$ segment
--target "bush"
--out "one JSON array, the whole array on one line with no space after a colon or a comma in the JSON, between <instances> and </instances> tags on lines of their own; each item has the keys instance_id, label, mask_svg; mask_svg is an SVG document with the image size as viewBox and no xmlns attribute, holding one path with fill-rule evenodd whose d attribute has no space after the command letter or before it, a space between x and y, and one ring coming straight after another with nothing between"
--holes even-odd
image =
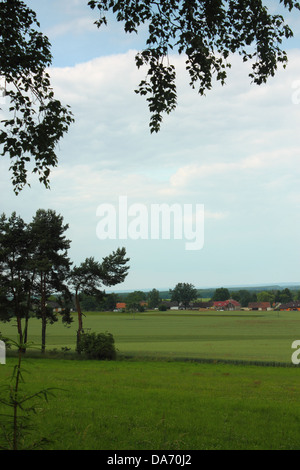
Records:
<instances>
[{"instance_id":1,"label":"bush","mask_svg":"<svg viewBox=\"0 0 300 470\"><path fill-rule=\"evenodd\" d=\"M84 353L89 359L105 360L112 360L116 358L115 341L112 334L108 333L101 333L97 334L93 332L94 333L84 333L81 338L80 343L80 352Z\"/></svg>"},{"instance_id":2,"label":"bush","mask_svg":"<svg viewBox=\"0 0 300 470\"><path fill-rule=\"evenodd\" d=\"M167 309L166 305L162 304L161 305L160 304L158 308L159 310L160 311L167 311Z\"/></svg>"}]
</instances>

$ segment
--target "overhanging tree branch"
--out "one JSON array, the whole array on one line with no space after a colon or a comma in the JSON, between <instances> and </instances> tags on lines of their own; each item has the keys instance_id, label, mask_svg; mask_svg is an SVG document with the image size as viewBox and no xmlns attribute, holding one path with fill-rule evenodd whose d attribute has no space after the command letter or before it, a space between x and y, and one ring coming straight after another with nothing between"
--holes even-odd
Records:
<instances>
[{"instance_id":1,"label":"overhanging tree branch","mask_svg":"<svg viewBox=\"0 0 300 470\"><path fill-rule=\"evenodd\" d=\"M259 85L266 82L269 77L274 75L280 62L285 67L287 63L287 53L281 49L282 39L294 36L292 31L281 15L271 15L262 0L168 0L164 1L106 0L98 1L92 0L87 3L93 9L98 8L100 18L94 23L99 27L107 24L106 13L111 11L119 22L123 22L125 32L136 33L142 24L148 24L148 36L145 49L136 55L136 67L148 66L147 77L140 82L137 93L147 97L150 114L150 132L159 132L163 114L168 114L176 108L177 99L175 67L164 60L173 49L186 57L186 66L190 79L190 84L193 88L197 87L201 95L212 88L212 80L214 76L221 84L225 84L230 54L239 53L244 61L252 60L252 70L249 75L253 82ZM293 0L279 0L289 11L300 8L300 3Z\"/></svg>"},{"instance_id":2,"label":"overhanging tree branch","mask_svg":"<svg viewBox=\"0 0 300 470\"><path fill-rule=\"evenodd\" d=\"M23 1L15 0L0 1L0 76L5 76L6 86L6 105L2 107L5 119L1 121L0 138L1 155L10 157L11 163L12 181L15 193L21 191L28 182L28 165L33 162L32 172L37 174L40 182L49 188L49 177L51 169L57 166L56 148L59 141L68 130L70 125L74 120L69 106L63 106L60 101L55 98L47 68L51 65L52 57L48 38L36 29L41 25L37 22L35 12L28 8Z\"/></svg>"}]
</instances>

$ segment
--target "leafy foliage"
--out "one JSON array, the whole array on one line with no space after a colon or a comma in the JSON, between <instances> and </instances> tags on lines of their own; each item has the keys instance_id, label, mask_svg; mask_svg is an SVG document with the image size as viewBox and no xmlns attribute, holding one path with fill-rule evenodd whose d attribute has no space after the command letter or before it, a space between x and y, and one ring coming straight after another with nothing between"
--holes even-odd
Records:
<instances>
[{"instance_id":1,"label":"leafy foliage","mask_svg":"<svg viewBox=\"0 0 300 470\"><path fill-rule=\"evenodd\" d=\"M98 27L107 24L106 14L111 11L118 21L124 23L124 30L129 33L136 33L146 24L148 28L148 36L144 50L136 53L136 64L138 68L147 66L146 78L140 82L136 93L146 97L150 112L150 132L158 132L164 115L175 111L177 104L176 71L168 56L173 50L185 56L190 85L197 88L201 95L212 88L213 78L225 84L231 54L239 53L243 60L252 62L251 80L259 85L275 74L278 64L287 65L287 53L281 48L283 39L292 37L293 33L281 14L270 14L263 0L170 0L163 1L142 0L92 0L87 2L90 8L99 10L99 19L95 22ZM0 1L0 76L5 78L6 103L3 110L5 118L0 133L1 154L10 158L14 192L19 193L28 182L29 169L38 176L40 182L48 188L50 171L57 165L56 147L74 120L69 106L63 106L54 94L47 69L52 63L51 45L47 37L40 32L36 14L21 0ZM300 9L300 3L293 0L278 0L287 10Z\"/></svg>"},{"instance_id":2,"label":"leafy foliage","mask_svg":"<svg viewBox=\"0 0 300 470\"><path fill-rule=\"evenodd\" d=\"M80 343L80 350L90 359L104 360L102 359L112 360L116 358L115 342L112 334L108 333L101 333L97 334L93 332L94 333L86 333L81 336Z\"/></svg>"},{"instance_id":3,"label":"leafy foliage","mask_svg":"<svg viewBox=\"0 0 300 470\"><path fill-rule=\"evenodd\" d=\"M0 293L0 305L1 309L0 320L8 320L13 316L20 318L26 314L28 310L28 287L30 282L29 265L29 244L30 242L27 227L23 220L14 211L8 219L3 213L0 218L0 280L1 284ZM20 328L18 333L21 334Z\"/></svg>"},{"instance_id":4,"label":"leafy foliage","mask_svg":"<svg viewBox=\"0 0 300 470\"><path fill-rule=\"evenodd\" d=\"M229 299L230 299L230 294L228 288L221 287L216 289L214 294L212 298L212 300L217 301L225 301Z\"/></svg>"},{"instance_id":5,"label":"leafy foliage","mask_svg":"<svg viewBox=\"0 0 300 470\"><path fill-rule=\"evenodd\" d=\"M2 155L8 155L11 160L12 181L16 194L28 183L27 176L29 162L34 161L32 172L38 174L40 181L48 188L50 169L57 165L57 158L55 149L59 141L66 132L73 121L72 114L68 106L64 107L59 100L55 99L54 93L50 83L50 77L45 69L51 65L52 57L48 38L38 30L39 25L35 12L28 8L23 1L15 0L9 0L0 2L0 76L5 77L6 87L6 101L10 103L8 109L3 109L6 118L2 121L5 128L0 130L0 144L3 148Z\"/></svg>"},{"instance_id":6,"label":"leafy foliage","mask_svg":"<svg viewBox=\"0 0 300 470\"><path fill-rule=\"evenodd\" d=\"M25 382L23 374L24 370L22 362L22 351L26 351L26 347L32 347L31 343L24 343L20 335L17 341L5 338L9 345L13 345L18 348L18 359L17 363L13 369L10 385L2 385L0 399L0 404L4 405L12 411L6 414L2 414L0 428L2 432L0 437L4 440L3 445L0 445L0 449L18 450L23 449L28 449L25 444L27 436L33 429L31 414L36 412L36 399L43 399L47 401L49 396L53 396L53 392L54 388L43 389L35 393L27 394L21 390L21 385ZM49 442L47 438L43 437L28 448L42 448L44 444Z\"/></svg>"},{"instance_id":7,"label":"leafy foliage","mask_svg":"<svg viewBox=\"0 0 300 470\"><path fill-rule=\"evenodd\" d=\"M118 248L118 249L102 259L102 263L95 260L94 257L87 258L79 266L75 266L72 270L69 281L75 292L75 300L78 317L77 344L77 350L80 352L81 333L83 328L82 319L82 312L80 302L80 294L95 296L99 299L104 299L105 292L102 290L104 285L109 286L115 285L124 281L128 273L129 268L126 264L129 260L129 258L125 258L126 254L125 248Z\"/></svg>"},{"instance_id":8,"label":"leafy foliage","mask_svg":"<svg viewBox=\"0 0 300 470\"><path fill-rule=\"evenodd\" d=\"M137 93L148 96L147 100L151 114L150 125L151 132L159 132L163 112L168 114L176 108L177 102L175 66L169 62L169 53L174 50L186 56L186 66L193 89L197 84L200 95L204 95L206 91L211 89L213 76L224 85L227 77L226 68L230 67L229 54L239 53L244 61L252 60L252 70L250 77L254 83L259 85L275 74L278 62L287 65L287 53L281 49L282 39L292 37L293 33L281 15L269 13L262 0L177 0L157 1L145 0L141 1L129 0L92 0L87 3L93 9L98 8L100 17L96 22L97 27L107 24L106 12L111 11L119 22L123 22L125 32L137 34L141 25L148 24L148 36L145 49L136 55L136 64L138 68L146 65L148 69L146 78L140 82ZM300 3L293 0L279 0L289 10L300 9Z\"/></svg>"},{"instance_id":9,"label":"leafy foliage","mask_svg":"<svg viewBox=\"0 0 300 470\"><path fill-rule=\"evenodd\" d=\"M15 212L8 218L3 213L0 218L0 320L9 321L13 316L17 319L18 334L26 343L29 315L33 310L37 317L42 319L42 348L45 348L46 324L54 322L58 320L52 308L47 308L47 299L53 292L62 294L59 300L64 309L63 322L69 324L71 320L69 306L70 295L66 283L66 278L70 265L70 261L67 255L67 251L70 245L70 241L66 239L65 235L68 225L63 223L63 217L50 210L39 209L30 224L26 224L21 217L17 216ZM22 328L22 319L25 319L25 329ZM23 338L23 329L25 333L25 338Z\"/></svg>"},{"instance_id":10,"label":"leafy foliage","mask_svg":"<svg viewBox=\"0 0 300 470\"><path fill-rule=\"evenodd\" d=\"M35 276L33 281L32 288L37 300L36 309L36 314L42 321L42 351L45 351L46 341L46 324L58 321L51 308L47 308L47 298L54 292L62 292L67 296L68 290L66 283L67 275L69 271L71 263L67 253L70 246L70 240L66 239L65 233L68 228L68 224L64 224L63 217L52 210L39 209L33 219L30 225L31 235L34 247L32 251L32 257L31 261Z\"/></svg>"},{"instance_id":11,"label":"leafy foliage","mask_svg":"<svg viewBox=\"0 0 300 470\"><path fill-rule=\"evenodd\" d=\"M248 307L249 302L256 302L257 300L257 296L255 292L251 292L245 289L240 289L240 290L232 292L230 292L230 297L222 300L227 300L230 298L235 300L239 302L242 307Z\"/></svg>"},{"instance_id":12,"label":"leafy foliage","mask_svg":"<svg viewBox=\"0 0 300 470\"><path fill-rule=\"evenodd\" d=\"M160 298L159 291L155 288L150 291L149 292L147 296L148 302L148 307L151 308L157 308L160 302Z\"/></svg>"},{"instance_id":13,"label":"leafy foliage","mask_svg":"<svg viewBox=\"0 0 300 470\"><path fill-rule=\"evenodd\" d=\"M163 304L160 304L158 308L159 311L167 311L167 306Z\"/></svg>"},{"instance_id":14,"label":"leafy foliage","mask_svg":"<svg viewBox=\"0 0 300 470\"><path fill-rule=\"evenodd\" d=\"M196 299L197 297L197 290L194 286L194 285L187 283L178 283L173 290L170 290L171 298L172 301L177 301L179 304L182 303L185 309L186 309L191 301Z\"/></svg>"}]
</instances>

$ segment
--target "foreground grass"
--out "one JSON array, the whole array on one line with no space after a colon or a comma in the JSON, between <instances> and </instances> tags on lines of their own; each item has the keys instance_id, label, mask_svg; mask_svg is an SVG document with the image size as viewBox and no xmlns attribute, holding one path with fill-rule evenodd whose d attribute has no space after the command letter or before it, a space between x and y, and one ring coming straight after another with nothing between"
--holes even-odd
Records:
<instances>
[{"instance_id":1,"label":"foreground grass","mask_svg":"<svg viewBox=\"0 0 300 470\"><path fill-rule=\"evenodd\" d=\"M24 366L28 372L25 385L31 393L47 387L58 387L55 397L48 403L38 402L37 414L34 418L34 432L31 440L44 436L52 440L49 449L127 450L260 449L300 449L300 372L298 368L243 366L223 364L205 364L157 361L119 361L109 362L42 359L24 359ZM8 358L6 366L0 366L0 384L4 383L10 375L16 359Z\"/></svg>"}]
</instances>

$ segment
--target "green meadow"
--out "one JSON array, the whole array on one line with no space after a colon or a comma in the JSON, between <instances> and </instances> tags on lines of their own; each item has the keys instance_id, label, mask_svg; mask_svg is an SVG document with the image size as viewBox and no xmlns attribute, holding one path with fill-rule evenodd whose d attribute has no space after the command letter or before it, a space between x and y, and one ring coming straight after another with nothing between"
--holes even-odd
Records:
<instances>
[{"instance_id":1,"label":"green meadow","mask_svg":"<svg viewBox=\"0 0 300 470\"><path fill-rule=\"evenodd\" d=\"M300 339L300 312L219 312L171 311L167 312L149 312L132 314L124 313L86 313L82 323L87 332L109 332L113 334L119 354L129 356L174 358L219 359L237 361L253 361L290 363L292 351L291 345L294 340ZM65 347L75 351L77 320L75 315L74 320L70 327L65 327L60 320L47 328L46 351L60 350ZM41 322L36 319L30 319L29 326L29 340L39 345L41 341ZM16 328L14 322L0 324L1 333L10 337L16 335Z\"/></svg>"},{"instance_id":2,"label":"green meadow","mask_svg":"<svg viewBox=\"0 0 300 470\"><path fill-rule=\"evenodd\" d=\"M72 354L58 355L62 348L75 348L76 316L70 328L64 327L60 321L47 327L47 356L42 359L30 353L23 359L25 383L21 387L25 392L34 393L42 388L53 387L57 388L48 403L39 399L33 419L33 430L25 444L30 445L42 436L50 440L44 448L55 450L142 450L279 449L300 450L300 372L297 366L291 366L292 342L300 337L300 316L298 312L181 312L150 312L137 314L105 313L88 313L84 318L84 326L88 331L111 332L115 338L119 356L116 361L76 360ZM5 385L9 381L16 359L9 352L6 365L0 365L0 383ZM40 321L30 319L29 339L38 345L40 341ZM1 333L12 337L16 332L14 323L1 324Z\"/></svg>"}]
</instances>

